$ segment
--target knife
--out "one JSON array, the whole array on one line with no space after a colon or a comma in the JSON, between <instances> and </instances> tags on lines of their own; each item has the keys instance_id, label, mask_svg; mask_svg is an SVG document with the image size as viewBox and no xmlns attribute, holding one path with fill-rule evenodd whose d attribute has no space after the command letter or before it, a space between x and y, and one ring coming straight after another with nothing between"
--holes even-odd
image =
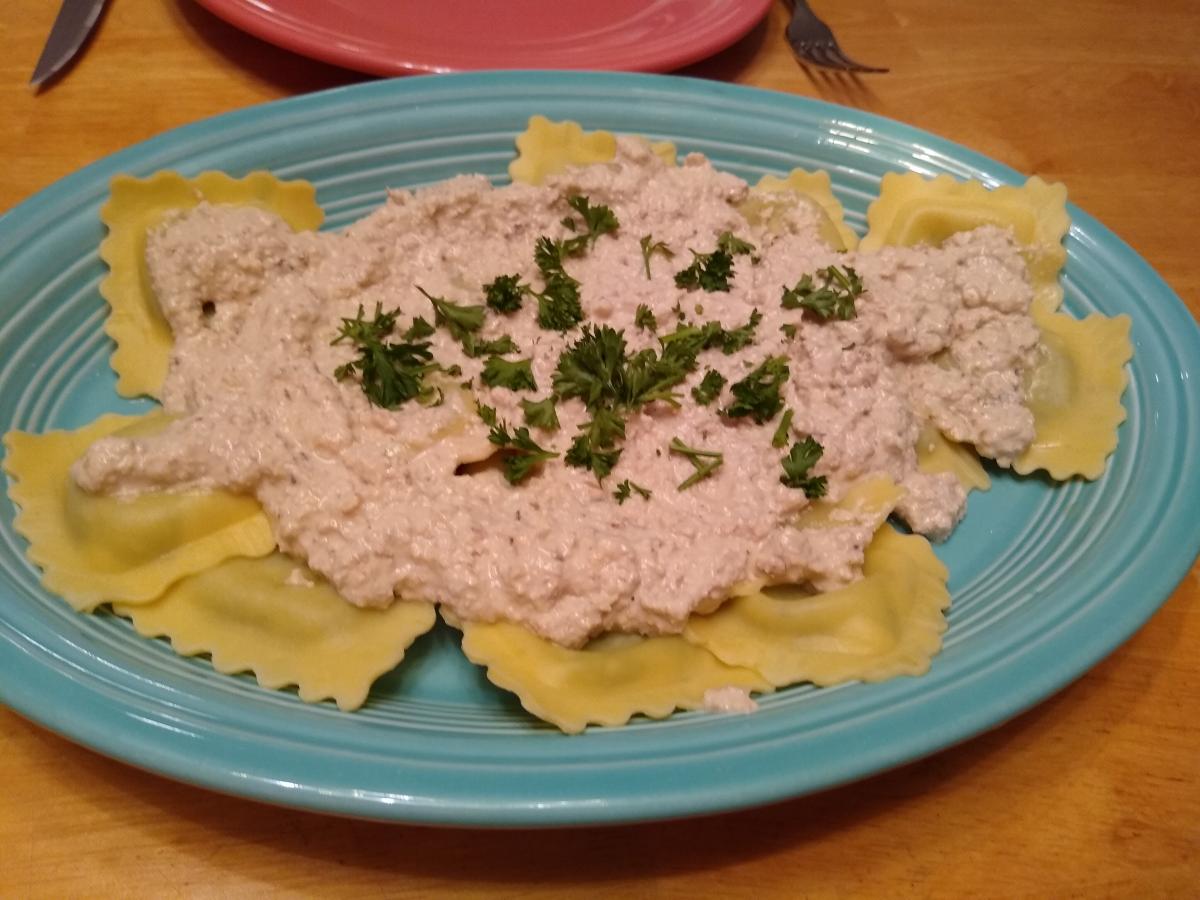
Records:
<instances>
[{"instance_id":1,"label":"knife","mask_svg":"<svg viewBox=\"0 0 1200 900\"><path fill-rule=\"evenodd\" d=\"M40 86L57 73L76 55L99 18L107 0L64 0L34 70L30 83L34 87Z\"/></svg>"}]
</instances>

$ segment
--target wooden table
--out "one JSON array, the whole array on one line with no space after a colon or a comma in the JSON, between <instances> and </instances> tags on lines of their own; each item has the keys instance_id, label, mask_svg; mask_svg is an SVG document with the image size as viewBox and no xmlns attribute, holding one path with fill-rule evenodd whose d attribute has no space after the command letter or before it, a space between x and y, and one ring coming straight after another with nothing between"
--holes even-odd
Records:
<instances>
[{"instance_id":1,"label":"wooden table","mask_svg":"<svg viewBox=\"0 0 1200 900\"><path fill-rule=\"evenodd\" d=\"M0 709L0 895L18 897L309 894L578 896L625 888L634 896L1198 896L1200 880L1200 569L1194 568L1160 613L1113 656L1042 706L964 745L866 782L754 811L676 823L539 833L440 830L362 823L272 808L183 786L92 754ZM952 0L886 0L874 3L817 3L851 55L892 67L892 74L856 79L800 69L783 45L784 6L738 44L686 73L828 99L884 114L961 142L1023 171L1066 182L1074 199L1133 245L1200 316L1200 278L1196 206L1200 185L1200 6L1187 0L1122 3L1091 0L1007 0L984 6ZM8 0L0 37L1 209L6 209L86 163L179 124L274 98L355 82L364 77L310 61L244 36L186 0L114 0L87 54L67 77L37 97L25 85L57 5L43 0Z\"/></svg>"}]
</instances>

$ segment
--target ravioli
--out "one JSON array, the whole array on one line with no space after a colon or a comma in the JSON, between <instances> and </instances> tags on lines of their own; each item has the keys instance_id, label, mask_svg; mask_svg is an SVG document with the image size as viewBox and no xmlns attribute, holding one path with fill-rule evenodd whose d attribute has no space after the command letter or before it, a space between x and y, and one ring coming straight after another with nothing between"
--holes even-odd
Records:
<instances>
[{"instance_id":1,"label":"ravioli","mask_svg":"<svg viewBox=\"0 0 1200 900\"><path fill-rule=\"evenodd\" d=\"M706 650L676 635L647 638L613 635L595 640L583 649L566 648L535 635L519 625L505 622L487 623L461 622L463 653L473 662L486 668L489 681L516 694L527 711L569 733L579 733L589 724L618 727L637 714L662 719L678 709L701 709L710 690L732 687L750 691L769 690L768 682L752 668L726 665Z\"/></svg>"},{"instance_id":2,"label":"ravioli","mask_svg":"<svg viewBox=\"0 0 1200 900\"><path fill-rule=\"evenodd\" d=\"M1023 187L1004 186L989 190L977 182L960 182L945 174L928 181L915 174L888 174L882 179L880 195L868 209L869 230L860 247L873 250L885 245L910 246L922 243L939 244L952 234L992 223L1011 228L1022 247L1034 294L1031 314L1040 331L1043 352L1026 388L1036 434L1030 447L1015 460L1012 467L1022 475L1044 469L1056 481L1078 476L1093 480L1102 474L1107 458L1117 445L1117 427L1126 417L1120 401L1128 380L1124 368L1132 357L1127 315L1109 319L1096 314L1079 321L1057 311L1063 295L1058 276L1067 256L1062 242L1069 228L1065 188L1032 176Z\"/></svg>"},{"instance_id":3,"label":"ravioli","mask_svg":"<svg viewBox=\"0 0 1200 900\"><path fill-rule=\"evenodd\" d=\"M508 166L510 178L516 182L538 185L549 175L556 174L574 166L582 166L612 161L616 156L617 140L613 133L602 130L585 132L578 123L571 121L554 122L541 115L535 115L529 119L526 129L516 137L517 156ZM645 142L666 165L675 165L676 149L671 142Z\"/></svg>"},{"instance_id":4,"label":"ravioli","mask_svg":"<svg viewBox=\"0 0 1200 900\"><path fill-rule=\"evenodd\" d=\"M262 170L237 180L223 173L210 171L189 179L174 172L159 172L143 180L122 174L112 178L109 201L101 208L100 217L109 233L100 246L100 255L110 272L100 285L100 292L111 308L104 328L116 345L110 361L118 377L117 391L124 396L158 396L167 371L172 340L170 329L158 308L150 283L145 261L146 233L173 211L191 208L202 202L253 205L276 213L296 230L315 230L323 220L323 212L315 201L315 189L306 181L285 182Z\"/></svg>"},{"instance_id":5,"label":"ravioli","mask_svg":"<svg viewBox=\"0 0 1200 900\"><path fill-rule=\"evenodd\" d=\"M76 431L54 431L39 435L16 432L6 433L4 471L12 478L9 493L20 510L13 525L29 542L28 557L43 570L43 585L81 611L89 611L104 602L120 601L131 605L151 602L178 579L203 571L234 556L263 556L276 547L269 521L255 500L225 492L149 494L130 499L87 494L75 486L69 471L72 464L96 439L116 434L137 435L159 430L168 420L159 412L142 417L107 415Z\"/></svg>"},{"instance_id":6,"label":"ravioli","mask_svg":"<svg viewBox=\"0 0 1200 900\"><path fill-rule=\"evenodd\" d=\"M946 586L948 572L922 536L901 534L885 524L867 549L862 579L842 589L815 595L798 586L779 586L732 599L711 615L692 617L683 633L686 639L706 649L727 665L752 668L777 687L808 681L817 685L830 685L851 680L878 681L902 675L923 675L932 657L938 652L946 625L943 612L951 602Z\"/></svg>"},{"instance_id":7,"label":"ravioli","mask_svg":"<svg viewBox=\"0 0 1200 900\"><path fill-rule=\"evenodd\" d=\"M437 617L432 604L400 600L385 609L365 609L348 604L323 580L281 553L275 553L259 559L230 558L173 584L157 599L147 604L113 603L114 612L132 620L136 631L147 637L167 637L175 651L186 656L209 654L214 669L225 674L252 671L262 687L276 690L295 684L301 699L309 703L331 698L343 710L357 709L364 703L373 680L399 665L412 642L432 627Z\"/></svg>"}]
</instances>

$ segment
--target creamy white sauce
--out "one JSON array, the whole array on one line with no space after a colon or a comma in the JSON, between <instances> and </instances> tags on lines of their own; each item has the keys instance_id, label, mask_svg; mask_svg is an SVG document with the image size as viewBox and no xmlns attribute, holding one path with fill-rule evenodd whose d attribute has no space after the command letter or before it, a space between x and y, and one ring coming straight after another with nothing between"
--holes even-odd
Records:
<instances>
[{"instance_id":1,"label":"creamy white sauce","mask_svg":"<svg viewBox=\"0 0 1200 900\"><path fill-rule=\"evenodd\" d=\"M747 714L757 711L759 706L746 689L733 686L728 686L720 688L713 688L706 691L703 697L703 706L705 710L712 712Z\"/></svg>"},{"instance_id":2,"label":"creamy white sauce","mask_svg":"<svg viewBox=\"0 0 1200 900\"><path fill-rule=\"evenodd\" d=\"M273 521L281 548L326 577L353 604L386 605L396 596L440 602L464 620L515 620L560 643L576 646L600 632L678 633L691 611L715 608L739 582L795 580L830 589L856 579L876 518L854 516L822 530L799 530L792 522L809 500L780 483L782 450L770 444L778 419L762 426L717 414L731 396L703 408L688 393L710 367L736 382L770 355L786 355L790 372L783 399L794 412L791 441L811 434L825 449L814 473L827 476L833 501L858 477L884 473L908 490L899 510L914 529L942 538L961 517L966 495L953 476L919 474L914 450L921 420L1001 461L1010 460L1032 440L1032 417L1022 399L1022 377L1036 354L1037 332L1027 313L1031 295L1020 254L1009 233L990 227L950 238L943 246L841 255L818 240L816 214L802 202L791 204L766 227L749 223L738 210L748 186L695 154L668 168L637 142L621 141L618 160L548 179L546 185L494 188L483 176L463 176L418 192L392 191L385 205L341 234L294 234L276 217L256 209L202 205L169 220L148 238L147 259L153 287L176 338L163 406L181 417L156 437L99 441L74 468L76 480L86 490L125 494L164 489L224 488L256 495ZM733 355L707 350L680 391L681 406L655 403L630 417L620 463L601 485L592 473L552 460L518 486L509 485L495 467L461 468L494 452L470 394L454 385L470 377L474 395L515 427L524 423L519 400L545 398L560 354L580 336L539 329L532 298L514 315L489 312L482 337L511 336L532 366L539 390L519 393L480 385L481 360L469 359L444 328L430 338L436 360L464 371L445 385L445 404L388 411L370 404L355 381L335 381L333 370L353 357L351 347L331 344L341 320L362 308L400 309L398 333L417 315L433 321L433 309L416 286L460 304L483 303L482 284L512 272L540 288L532 251L538 235L565 236L566 196L577 193L613 208L621 227L566 268L578 280L587 321L623 329L631 351L658 345L654 336L632 326L638 304L650 306L663 334L677 327L676 304L693 320L742 326L755 308L764 316L751 346ZM867 286L851 321L820 322L780 307L782 288L826 265L854 266ZM726 230L757 245L757 263L738 255L729 293L688 292L675 287L673 275ZM679 492L693 466L666 448L672 438L725 454L714 476ZM530 431L538 444L564 454L587 414L579 400L558 403L559 432ZM676 251L673 260L656 254L648 281L638 240L647 233ZM618 505L611 493L626 478L653 492ZM799 328L791 340L780 331L784 322Z\"/></svg>"}]
</instances>

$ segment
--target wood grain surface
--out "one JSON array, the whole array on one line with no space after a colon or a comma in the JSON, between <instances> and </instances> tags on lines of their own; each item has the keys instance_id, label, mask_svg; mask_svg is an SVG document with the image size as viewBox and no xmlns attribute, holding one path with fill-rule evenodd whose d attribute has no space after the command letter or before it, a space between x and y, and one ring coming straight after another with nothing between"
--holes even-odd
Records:
<instances>
[{"instance_id":1,"label":"wood grain surface","mask_svg":"<svg viewBox=\"0 0 1200 900\"><path fill-rule=\"evenodd\" d=\"M96 755L0 709L0 897L303 896L323 895L575 897L618 891L636 897L780 896L1200 897L1200 569L1195 568L1152 620L1111 657L1047 702L984 736L905 768L821 794L737 814L661 824L528 833L430 829L364 823L278 809L181 785ZM1200 3L1085 0L973 3L956 0L817 1L849 55L892 68L891 74L856 78L803 69L781 39L788 12L782 3L740 43L684 72L858 106L939 133L1023 171L1067 183L1072 199L1111 227L1151 263L1200 317L1200 216ZM242 34L187 0L112 0L85 55L62 79L36 96L25 86L58 4L47 0L7 0L0 29L1 209L5 210L87 163L180 124L268 100L360 81L366 77L304 59Z\"/></svg>"}]
</instances>

